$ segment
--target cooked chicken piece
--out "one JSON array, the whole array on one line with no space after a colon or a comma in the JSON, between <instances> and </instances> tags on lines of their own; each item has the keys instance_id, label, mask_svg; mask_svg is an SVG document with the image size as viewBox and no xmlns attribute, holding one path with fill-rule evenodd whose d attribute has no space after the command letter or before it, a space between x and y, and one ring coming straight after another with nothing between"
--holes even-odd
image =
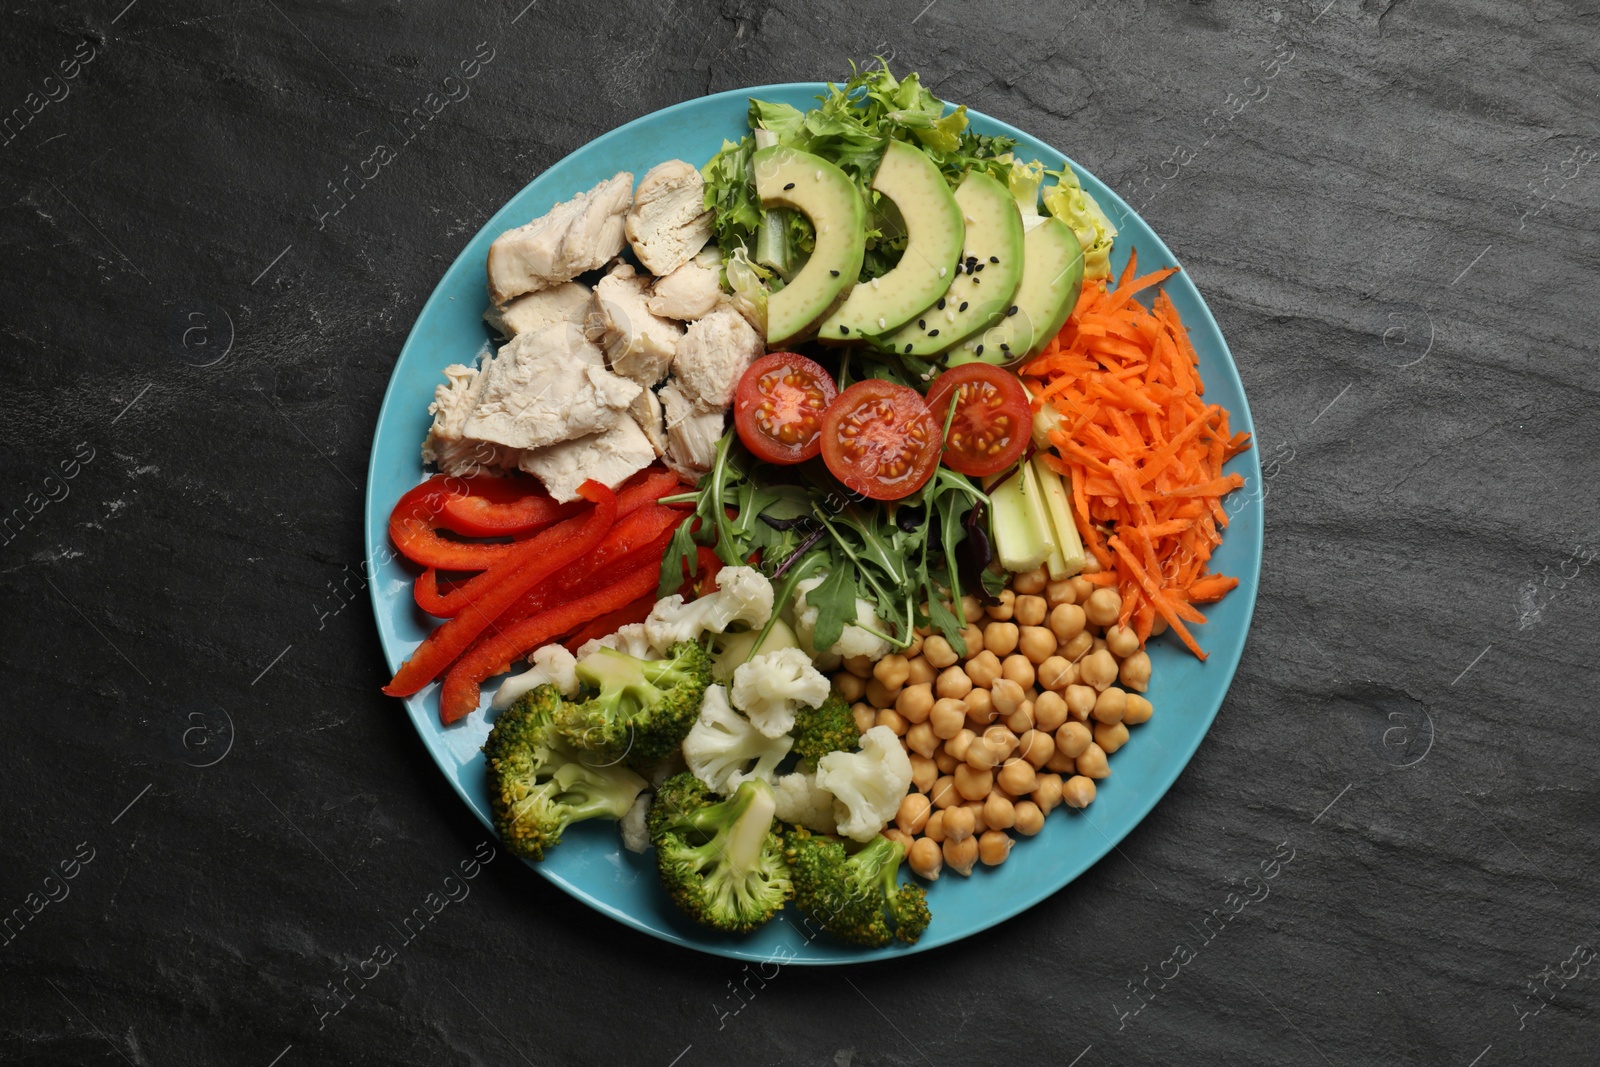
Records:
<instances>
[{"instance_id":1,"label":"cooked chicken piece","mask_svg":"<svg viewBox=\"0 0 1600 1067\"><path fill-rule=\"evenodd\" d=\"M491 302L500 307L520 295L554 287L586 271L600 267L620 252L624 243L625 218L632 200L633 175L623 171L588 191L556 205L547 214L523 226L502 233L493 241L486 261Z\"/></svg>"},{"instance_id":2,"label":"cooked chicken piece","mask_svg":"<svg viewBox=\"0 0 1600 1067\"><path fill-rule=\"evenodd\" d=\"M539 478L555 501L564 502L576 499L579 486L587 479L594 479L614 489L634 473L654 462L656 453L644 432L631 418L623 418L607 430L525 454L520 463L521 469Z\"/></svg>"},{"instance_id":3,"label":"cooked chicken piece","mask_svg":"<svg viewBox=\"0 0 1600 1067\"><path fill-rule=\"evenodd\" d=\"M715 461L717 445L724 431L725 411L722 407L708 409L689 398L675 378L660 390L659 398L665 414L668 443L664 458L669 467L693 481L711 468Z\"/></svg>"},{"instance_id":4,"label":"cooked chicken piece","mask_svg":"<svg viewBox=\"0 0 1600 1067\"><path fill-rule=\"evenodd\" d=\"M654 167L642 178L626 221L626 235L638 259L653 275L664 276L670 274L700 251L712 235L712 213L704 208L704 183L698 169L681 160L670 160Z\"/></svg>"},{"instance_id":5,"label":"cooked chicken piece","mask_svg":"<svg viewBox=\"0 0 1600 1067\"><path fill-rule=\"evenodd\" d=\"M594 316L589 325L589 336L603 345L612 370L648 388L657 384L666 374L685 330L679 323L653 315L647 307L645 295L648 278L637 276L631 265L619 264L598 283L594 295Z\"/></svg>"},{"instance_id":6,"label":"cooked chicken piece","mask_svg":"<svg viewBox=\"0 0 1600 1067\"><path fill-rule=\"evenodd\" d=\"M644 432L658 456L666 453L667 443L662 405L655 392L649 388L644 388L629 406L628 413Z\"/></svg>"},{"instance_id":7,"label":"cooked chicken piece","mask_svg":"<svg viewBox=\"0 0 1600 1067\"><path fill-rule=\"evenodd\" d=\"M707 409L724 409L729 405L740 377L750 364L764 352L761 336L739 313L729 308L723 307L692 323L679 343L672 367L674 376L681 384L687 396Z\"/></svg>"},{"instance_id":8,"label":"cooked chicken piece","mask_svg":"<svg viewBox=\"0 0 1600 1067\"><path fill-rule=\"evenodd\" d=\"M520 334L500 349L483 369L476 406L463 425L463 436L518 449L534 449L605 430L616 424L642 387L605 369L601 351L572 323L560 323L533 334Z\"/></svg>"},{"instance_id":9,"label":"cooked chicken piece","mask_svg":"<svg viewBox=\"0 0 1600 1067\"><path fill-rule=\"evenodd\" d=\"M466 421L476 407L484 377L473 367L457 364L445 368L447 383L436 387L434 400L428 409L435 419L422 447L422 458L446 474L465 477L493 469L515 465L520 455L519 451L465 437L464 430Z\"/></svg>"},{"instance_id":10,"label":"cooked chicken piece","mask_svg":"<svg viewBox=\"0 0 1600 1067\"><path fill-rule=\"evenodd\" d=\"M647 303L649 310L658 316L685 321L696 320L710 313L723 298L719 275L720 255L713 247L708 255L703 252L668 275L656 280Z\"/></svg>"},{"instance_id":11,"label":"cooked chicken piece","mask_svg":"<svg viewBox=\"0 0 1600 1067\"><path fill-rule=\"evenodd\" d=\"M520 333L534 333L547 326L562 322L571 322L582 325L588 313L592 294L588 286L575 282L566 282L554 287L518 297L502 308L491 306L484 314L485 321L502 336L508 340Z\"/></svg>"}]
</instances>

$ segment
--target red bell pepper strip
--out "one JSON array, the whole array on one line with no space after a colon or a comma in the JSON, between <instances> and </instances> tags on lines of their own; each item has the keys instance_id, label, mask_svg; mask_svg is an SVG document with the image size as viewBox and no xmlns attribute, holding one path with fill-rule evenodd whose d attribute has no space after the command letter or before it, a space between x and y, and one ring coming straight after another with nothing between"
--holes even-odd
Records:
<instances>
[{"instance_id":1,"label":"red bell pepper strip","mask_svg":"<svg viewBox=\"0 0 1600 1067\"><path fill-rule=\"evenodd\" d=\"M519 565L474 602L471 609L435 628L382 691L394 697L415 694L447 668L504 610L561 568L595 548L615 520L616 494L601 484L590 479L579 488L579 494L595 504L587 516L570 519L512 547L518 553Z\"/></svg>"},{"instance_id":2,"label":"red bell pepper strip","mask_svg":"<svg viewBox=\"0 0 1600 1067\"><path fill-rule=\"evenodd\" d=\"M654 591L659 580L659 566L645 565L620 577L610 586L507 626L460 658L450 669L444 681L440 696L441 723L448 724L467 715L478 707L482 681L508 669L513 660L559 636L600 616L619 609Z\"/></svg>"},{"instance_id":3,"label":"red bell pepper strip","mask_svg":"<svg viewBox=\"0 0 1600 1067\"><path fill-rule=\"evenodd\" d=\"M508 544L469 544L441 537L437 531L437 518L447 500L458 494L456 484L460 480L437 474L403 494L392 511L389 523L390 538L403 555L422 566L458 571L477 571L486 569L505 557L513 547Z\"/></svg>"},{"instance_id":4,"label":"red bell pepper strip","mask_svg":"<svg viewBox=\"0 0 1600 1067\"><path fill-rule=\"evenodd\" d=\"M465 479L468 491L467 495L453 495L445 499L439 521L447 528L463 535L486 537L511 536L535 531L573 513L573 504L558 504L550 498L536 481L526 478L481 478ZM627 514L636 506L633 502L644 497L652 501L678 491L681 486L676 474L653 466L635 476L618 489L619 516Z\"/></svg>"},{"instance_id":5,"label":"red bell pepper strip","mask_svg":"<svg viewBox=\"0 0 1600 1067\"><path fill-rule=\"evenodd\" d=\"M678 592L688 601L716 590L716 577L723 565L719 556L711 549L705 546L696 546L696 573L691 576L688 572L687 560L684 561L682 572L684 580Z\"/></svg>"},{"instance_id":6,"label":"red bell pepper strip","mask_svg":"<svg viewBox=\"0 0 1600 1067\"><path fill-rule=\"evenodd\" d=\"M602 638L617 632L622 626L641 623L649 616L656 602L654 590L617 610L601 616L580 628L573 636L562 642L568 651L575 654L579 647L591 640Z\"/></svg>"}]
</instances>

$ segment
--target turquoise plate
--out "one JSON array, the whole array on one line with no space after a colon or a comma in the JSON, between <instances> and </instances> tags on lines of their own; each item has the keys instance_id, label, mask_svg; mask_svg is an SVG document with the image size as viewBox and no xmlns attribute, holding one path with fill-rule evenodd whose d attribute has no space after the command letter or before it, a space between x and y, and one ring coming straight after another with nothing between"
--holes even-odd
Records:
<instances>
[{"instance_id":1,"label":"turquoise plate","mask_svg":"<svg viewBox=\"0 0 1600 1067\"><path fill-rule=\"evenodd\" d=\"M1213 568L1240 578L1240 587L1208 612L1211 621L1197 632L1210 657L1203 665L1165 637L1152 643L1154 715L1111 760L1113 775L1101 783L1096 802L1082 814L1059 808L1034 839L1021 839L1004 865L963 878L947 874L928 888L933 921L918 944L867 951L808 936L792 909L750 937L720 937L683 919L658 885L651 857L625 852L613 824L579 824L536 870L562 889L612 918L660 938L706 952L739 959L840 964L907 955L968 937L1021 912L1068 884L1111 850L1160 800L1190 760L1222 704L1242 653L1257 593L1263 534L1260 469L1254 448L1227 464L1247 478L1246 488L1228 502L1235 513ZM444 367L491 349L484 322L486 253L493 238L623 169L638 175L672 157L702 164L728 139L745 133L747 101L752 96L808 108L825 87L820 83L795 83L732 91L680 103L624 125L579 148L527 185L484 226L462 251L426 303L399 357L378 418L368 474L365 544L372 569L371 593L382 646L392 669L407 657L430 629L430 620L414 606L410 587L416 571L387 544L386 519L396 499L425 476L418 449L431 421L426 410ZM437 719L437 685L405 701L411 720L439 767L480 820L489 824L481 746L489 727L482 711L447 729ZM1249 408L1226 342L1189 276L1180 272L1165 284L1191 333L1210 401L1228 408L1234 429L1253 430ZM1120 225L1112 266L1119 272L1136 246L1142 271L1178 262L1161 240L1116 194L1074 162L1080 180ZM1019 130L969 110L976 131L1014 137L1021 158L1038 158L1057 169L1068 161L1060 152Z\"/></svg>"}]
</instances>

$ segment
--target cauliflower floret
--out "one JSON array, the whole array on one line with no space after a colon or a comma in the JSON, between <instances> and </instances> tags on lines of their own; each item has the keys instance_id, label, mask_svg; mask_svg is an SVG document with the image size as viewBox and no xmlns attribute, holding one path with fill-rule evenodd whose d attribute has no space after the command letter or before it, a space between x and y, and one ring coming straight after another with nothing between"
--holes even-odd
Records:
<instances>
[{"instance_id":1,"label":"cauliflower floret","mask_svg":"<svg viewBox=\"0 0 1600 1067\"><path fill-rule=\"evenodd\" d=\"M661 658L647 638L643 624L635 623L622 626L614 633L598 639L591 639L579 647L576 658L582 659L601 648L608 648L644 660L652 660ZM575 691L566 695L574 695Z\"/></svg>"},{"instance_id":2,"label":"cauliflower floret","mask_svg":"<svg viewBox=\"0 0 1600 1067\"><path fill-rule=\"evenodd\" d=\"M773 589L767 578L752 567L725 567L717 574L717 591L686 603L678 593L658 601L643 625L649 641L660 652L681 641L697 641L704 632L723 633L733 622L743 622L754 629L763 626L771 615L773 603Z\"/></svg>"},{"instance_id":3,"label":"cauliflower floret","mask_svg":"<svg viewBox=\"0 0 1600 1067\"><path fill-rule=\"evenodd\" d=\"M497 690L491 706L498 711L508 708L525 694L540 685L553 684L567 697L577 696L579 688L575 672L576 658L559 644L549 644L536 649L530 657L533 666L529 670L508 679Z\"/></svg>"},{"instance_id":4,"label":"cauliflower floret","mask_svg":"<svg viewBox=\"0 0 1600 1067\"><path fill-rule=\"evenodd\" d=\"M816 650L812 639L820 611L808 605L806 595L822 584L827 574L823 574L800 582L796 585L795 612L796 621L795 630L801 645L821 669L830 670L837 667L842 658L864 655L875 662L892 652L891 644L862 627L870 627L881 632L884 628L871 603L858 597L856 602L856 625L845 625L838 640L827 649Z\"/></svg>"},{"instance_id":5,"label":"cauliflower floret","mask_svg":"<svg viewBox=\"0 0 1600 1067\"><path fill-rule=\"evenodd\" d=\"M620 831L625 848L631 852L643 853L649 848L649 837L647 827L647 816L654 795L649 790L640 793L632 806L620 821Z\"/></svg>"},{"instance_id":6,"label":"cauliflower floret","mask_svg":"<svg viewBox=\"0 0 1600 1067\"><path fill-rule=\"evenodd\" d=\"M834 815L835 795L818 786L815 773L797 772L777 777L772 783L776 799L776 817L782 821L803 826L820 833L836 833L837 821Z\"/></svg>"},{"instance_id":7,"label":"cauliflower floret","mask_svg":"<svg viewBox=\"0 0 1600 1067\"><path fill-rule=\"evenodd\" d=\"M860 842L870 841L895 815L910 786L912 770L909 758L898 736L887 726L874 726L861 736L859 752L832 751L818 760L817 785L835 796L834 814L837 820L839 833Z\"/></svg>"},{"instance_id":8,"label":"cauliflower floret","mask_svg":"<svg viewBox=\"0 0 1600 1067\"><path fill-rule=\"evenodd\" d=\"M738 787L734 778L759 777L770 781L777 766L788 753L793 743L789 736L766 737L729 705L726 688L713 684L706 689L698 719L681 745L688 769L710 788L721 794L730 794Z\"/></svg>"},{"instance_id":9,"label":"cauliflower floret","mask_svg":"<svg viewBox=\"0 0 1600 1067\"><path fill-rule=\"evenodd\" d=\"M801 706L816 707L826 700L831 689L830 681L815 669L808 654L801 648L785 648L759 654L737 667L733 675L732 698L735 706L746 713L752 723L767 737L786 736L794 727L797 711Z\"/></svg>"}]
</instances>

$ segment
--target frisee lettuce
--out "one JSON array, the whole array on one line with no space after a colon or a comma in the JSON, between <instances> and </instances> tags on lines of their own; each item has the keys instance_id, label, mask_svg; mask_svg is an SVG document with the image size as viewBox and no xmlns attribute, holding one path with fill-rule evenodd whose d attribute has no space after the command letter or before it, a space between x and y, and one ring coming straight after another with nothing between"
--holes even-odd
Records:
<instances>
[{"instance_id":1,"label":"frisee lettuce","mask_svg":"<svg viewBox=\"0 0 1600 1067\"><path fill-rule=\"evenodd\" d=\"M1064 166L1061 171L1046 172L1057 179L1057 184L1044 197L1045 207L1052 215L1066 223L1074 232L1084 252L1084 279L1106 278L1110 275L1109 258L1113 241L1118 231L1092 196L1084 190L1070 166Z\"/></svg>"}]
</instances>

